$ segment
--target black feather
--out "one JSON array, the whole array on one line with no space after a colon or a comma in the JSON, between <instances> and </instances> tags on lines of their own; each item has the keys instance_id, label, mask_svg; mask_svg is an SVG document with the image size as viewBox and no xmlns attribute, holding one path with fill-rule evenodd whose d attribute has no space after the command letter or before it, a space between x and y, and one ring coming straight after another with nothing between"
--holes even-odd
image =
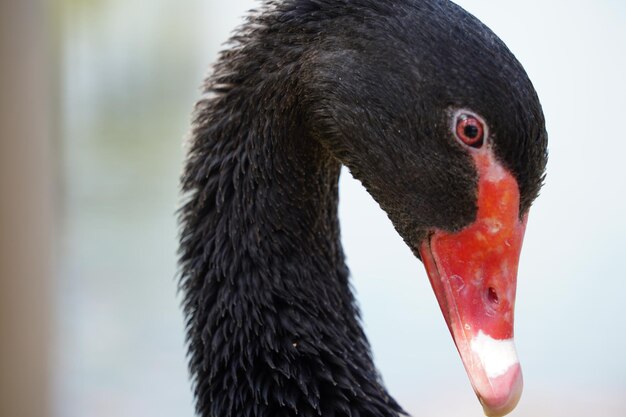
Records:
<instances>
[{"instance_id":1,"label":"black feather","mask_svg":"<svg viewBox=\"0 0 626 417\"><path fill-rule=\"evenodd\" d=\"M541 187L546 161L546 137L543 116L535 91L518 61L495 35L471 15L447 0L290 0L268 3L235 34L206 83L206 97L197 104L192 137L182 181L185 200L180 212L180 259L190 365L198 413L205 417L355 416L396 416L403 411L388 394L374 366L349 283L337 218L339 165L345 164L381 205L407 243L414 249L429 229L459 230L476 217L476 171L468 154L453 138L449 128L450 110L465 106L482 115L489 125L497 157L517 178L521 194L521 212L527 211Z\"/></svg>"}]
</instances>

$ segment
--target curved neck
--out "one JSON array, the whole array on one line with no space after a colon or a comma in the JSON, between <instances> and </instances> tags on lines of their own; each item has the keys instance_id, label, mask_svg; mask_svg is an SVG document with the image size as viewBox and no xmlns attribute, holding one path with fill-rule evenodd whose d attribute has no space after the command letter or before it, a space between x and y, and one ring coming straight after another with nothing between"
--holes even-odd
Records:
<instances>
[{"instance_id":1,"label":"curved neck","mask_svg":"<svg viewBox=\"0 0 626 417\"><path fill-rule=\"evenodd\" d=\"M190 196L181 210L181 246L182 286L187 323L191 373L194 380L198 413L203 416L302 416L335 415L388 416L397 415L399 408L382 387L372 361L368 343L359 324L358 312L350 288L340 240L337 215L339 163L303 129L299 114L294 108L239 86L199 103L193 141L183 180L183 188Z\"/></svg>"}]
</instances>

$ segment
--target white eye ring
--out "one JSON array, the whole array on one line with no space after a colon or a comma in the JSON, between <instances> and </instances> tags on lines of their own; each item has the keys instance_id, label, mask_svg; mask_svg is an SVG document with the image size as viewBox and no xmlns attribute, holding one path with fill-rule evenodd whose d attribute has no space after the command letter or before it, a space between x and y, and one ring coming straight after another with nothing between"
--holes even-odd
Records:
<instances>
[{"instance_id":1,"label":"white eye ring","mask_svg":"<svg viewBox=\"0 0 626 417\"><path fill-rule=\"evenodd\" d=\"M455 112L451 129L459 142L466 146L477 149L482 147L486 141L488 130L487 126L483 118L468 110L462 109Z\"/></svg>"}]
</instances>

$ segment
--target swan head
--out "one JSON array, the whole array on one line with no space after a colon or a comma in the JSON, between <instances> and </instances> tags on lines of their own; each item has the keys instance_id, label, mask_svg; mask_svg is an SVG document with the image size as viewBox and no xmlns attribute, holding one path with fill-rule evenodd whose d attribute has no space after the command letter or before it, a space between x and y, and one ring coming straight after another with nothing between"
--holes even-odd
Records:
<instances>
[{"instance_id":1,"label":"swan head","mask_svg":"<svg viewBox=\"0 0 626 417\"><path fill-rule=\"evenodd\" d=\"M508 414L516 406L522 391L522 375L513 340L514 311L518 264L529 210L542 185L547 159L547 136L542 109L534 88L522 66L500 39L474 17L449 2L434 2L439 7L408 9L402 19L380 19L359 36L334 38L315 53L315 70L308 73L317 89L309 95L316 135L335 157L349 168L386 212L401 236L425 266L433 289L473 387L488 417Z\"/></svg>"}]
</instances>

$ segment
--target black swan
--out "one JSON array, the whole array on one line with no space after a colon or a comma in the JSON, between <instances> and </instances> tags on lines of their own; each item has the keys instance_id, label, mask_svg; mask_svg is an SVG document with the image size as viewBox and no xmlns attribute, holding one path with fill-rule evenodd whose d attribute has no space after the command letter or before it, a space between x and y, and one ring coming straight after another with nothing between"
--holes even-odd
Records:
<instances>
[{"instance_id":1,"label":"black swan","mask_svg":"<svg viewBox=\"0 0 626 417\"><path fill-rule=\"evenodd\" d=\"M522 377L513 342L513 316L518 260L529 208L542 186L547 157L547 137L541 105L524 69L499 38L473 16L448 0L287 0L266 2L231 39L231 47L223 52L204 88L208 96L198 102L182 183L185 200L180 210L180 260L190 366L198 414L204 417L278 417L285 416L366 417L396 416L405 413L387 392L375 368L350 285L341 245L337 211L339 170L343 163L384 209L400 235L426 267L433 288L474 389L487 415L500 416L515 408L522 390Z\"/></svg>"}]
</instances>

